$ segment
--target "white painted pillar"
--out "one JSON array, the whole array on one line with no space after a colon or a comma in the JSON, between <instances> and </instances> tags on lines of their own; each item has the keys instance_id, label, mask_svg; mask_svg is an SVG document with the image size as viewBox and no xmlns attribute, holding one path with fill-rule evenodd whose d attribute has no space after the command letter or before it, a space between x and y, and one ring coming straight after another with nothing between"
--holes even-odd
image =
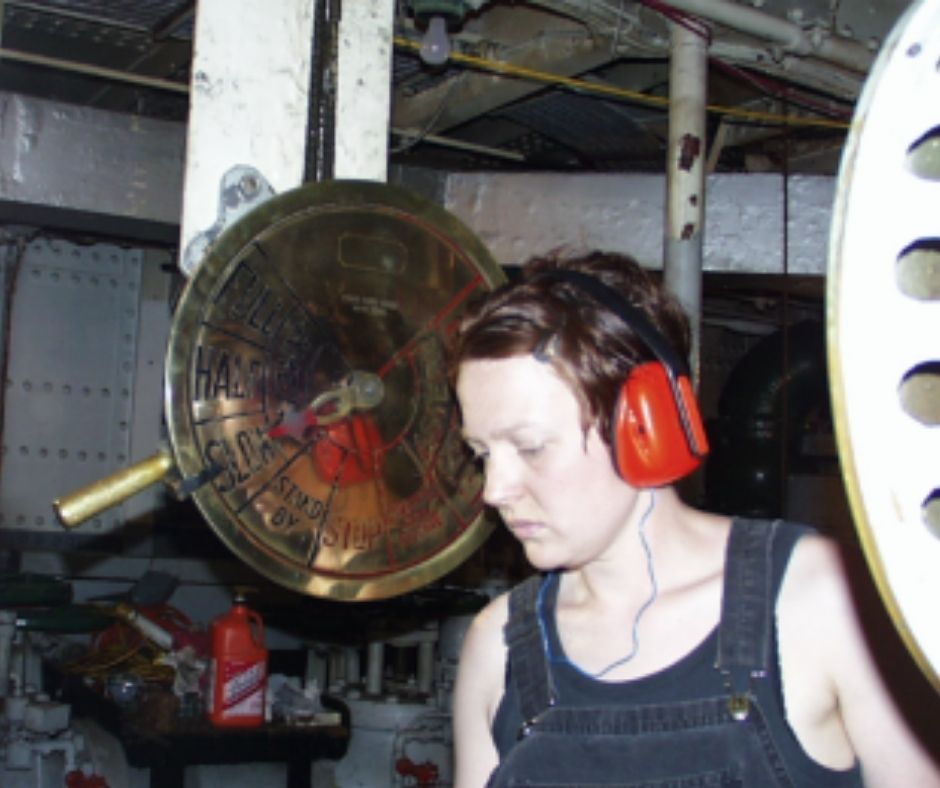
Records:
<instances>
[{"instance_id":1,"label":"white painted pillar","mask_svg":"<svg viewBox=\"0 0 940 788\"><path fill-rule=\"evenodd\" d=\"M387 172L394 9L394 0L343 0L339 28L335 122L335 157L333 171L335 178L387 181Z\"/></svg>"},{"instance_id":2,"label":"white painted pillar","mask_svg":"<svg viewBox=\"0 0 940 788\"><path fill-rule=\"evenodd\" d=\"M315 0L201 0L197 4L181 222L181 269L191 275L202 259L198 254L187 258L186 251L191 242L220 222L220 189L224 176L237 166L256 170L275 193L299 186L304 177Z\"/></svg>"},{"instance_id":3,"label":"white painted pillar","mask_svg":"<svg viewBox=\"0 0 940 788\"><path fill-rule=\"evenodd\" d=\"M689 316L692 327L692 364L693 382L697 382L699 363L705 186L705 113L707 74L707 41L703 36L682 25L671 23L671 50L669 136L668 140L665 238L663 267L666 286L675 294Z\"/></svg>"}]
</instances>

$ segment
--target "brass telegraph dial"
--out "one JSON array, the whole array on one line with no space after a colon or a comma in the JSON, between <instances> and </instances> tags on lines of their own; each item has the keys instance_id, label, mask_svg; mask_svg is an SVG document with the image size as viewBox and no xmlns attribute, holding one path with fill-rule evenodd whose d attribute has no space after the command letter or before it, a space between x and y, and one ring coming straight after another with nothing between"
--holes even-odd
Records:
<instances>
[{"instance_id":1,"label":"brass telegraph dial","mask_svg":"<svg viewBox=\"0 0 940 788\"><path fill-rule=\"evenodd\" d=\"M341 181L308 185L269 199L222 233L188 283L176 310L167 351L165 406L177 474L216 533L235 554L274 581L306 594L348 600L382 599L422 586L453 568L479 546L492 528L482 515L481 478L460 438L456 406L446 380L445 342L468 298L501 282L503 274L478 239L446 211L406 191L379 183Z\"/></svg>"}]
</instances>

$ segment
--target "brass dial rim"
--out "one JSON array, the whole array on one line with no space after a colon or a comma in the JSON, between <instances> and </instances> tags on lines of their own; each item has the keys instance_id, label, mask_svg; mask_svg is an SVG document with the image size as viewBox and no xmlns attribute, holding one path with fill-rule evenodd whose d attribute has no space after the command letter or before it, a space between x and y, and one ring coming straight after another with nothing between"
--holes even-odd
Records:
<instances>
[{"instance_id":1,"label":"brass dial rim","mask_svg":"<svg viewBox=\"0 0 940 788\"><path fill-rule=\"evenodd\" d=\"M462 305L475 289L494 287L503 281L503 273L480 241L461 222L440 207L400 188L372 182L343 181L307 185L274 197L238 221L218 238L188 283L179 302L168 342L165 385L167 423L178 472L185 480L205 476L210 465L207 450L196 433L214 427L213 419L195 416L199 386L194 384L196 343L216 320L220 294L233 279L235 267L256 247L308 221L344 220L350 215L376 217L375 222L406 222L410 232L425 233L433 249L445 249L462 275L464 267L471 281L451 303L454 309ZM317 569L323 538L323 523L310 540L317 543L310 566L297 566L264 539L252 508L234 507L219 475L193 492L194 501L212 528L233 553L264 575L286 587L314 596L355 601L390 597L424 586L455 568L483 543L494 527L479 501L473 519L455 535L452 531L426 559L397 564L390 556L389 571L349 572ZM288 267L284 278L293 284L295 269ZM330 506L324 505L322 519L325 524ZM449 432L440 438L442 444L449 439ZM334 487L337 497L347 493ZM451 506L436 501L444 510ZM397 522L386 526L393 532ZM401 429L419 427L410 423ZM313 311L308 303L303 309Z\"/></svg>"}]
</instances>

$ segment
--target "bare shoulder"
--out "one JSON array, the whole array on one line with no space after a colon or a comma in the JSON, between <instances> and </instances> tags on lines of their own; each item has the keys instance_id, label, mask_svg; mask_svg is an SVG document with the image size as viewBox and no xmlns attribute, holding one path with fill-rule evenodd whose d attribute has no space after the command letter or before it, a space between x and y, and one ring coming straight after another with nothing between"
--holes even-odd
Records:
<instances>
[{"instance_id":1,"label":"bare shoulder","mask_svg":"<svg viewBox=\"0 0 940 788\"><path fill-rule=\"evenodd\" d=\"M502 633L508 614L508 594L503 594L490 602L475 616L464 638L454 696L455 788L475 788L483 784L498 762L498 755L490 732L494 716L504 690L506 651Z\"/></svg>"},{"instance_id":2,"label":"bare shoulder","mask_svg":"<svg viewBox=\"0 0 940 788\"><path fill-rule=\"evenodd\" d=\"M813 598L820 594L825 594L825 601L835 604L848 602L848 587L839 548L834 541L817 533L811 532L799 539L795 546L787 568L781 594L782 601L800 602L807 598Z\"/></svg>"},{"instance_id":3,"label":"bare shoulder","mask_svg":"<svg viewBox=\"0 0 940 788\"><path fill-rule=\"evenodd\" d=\"M845 566L841 547L833 539L811 531L797 541L786 570L777 605L778 621L799 622L799 629L808 634L819 648L839 659L849 655L840 651L840 647L859 649L865 648L859 625L859 615ZM834 671L844 669L844 665L832 665ZM821 633L828 633L826 637L817 637ZM846 639L837 641L840 635ZM803 643L804 648L811 644Z\"/></svg>"},{"instance_id":4,"label":"bare shoulder","mask_svg":"<svg viewBox=\"0 0 940 788\"><path fill-rule=\"evenodd\" d=\"M857 759L861 764L866 786L940 786L940 773L903 718L887 684L876 665L863 632L853 592L847 578L839 546L829 538L810 533L797 542L786 572L776 608L783 690L788 721L807 753L818 762L833 768L845 768Z\"/></svg>"},{"instance_id":5,"label":"bare shoulder","mask_svg":"<svg viewBox=\"0 0 940 788\"><path fill-rule=\"evenodd\" d=\"M503 637L503 629L508 617L508 594L502 594L491 601L477 613L468 629L462 645L458 675L456 703L461 710L469 708L476 715L482 715L487 723L491 722L500 698L503 694L506 658L506 648Z\"/></svg>"},{"instance_id":6,"label":"bare shoulder","mask_svg":"<svg viewBox=\"0 0 940 788\"><path fill-rule=\"evenodd\" d=\"M508 591L494 598L476 614L468 630L463 646L462 661L468 658L476 660L505 662L505 646L503 642L503 630L508 618Z\"/></svg>"},{"instance_id":7,"label":"bare shoulder","mask_svg":"<svg viewBox=\"0 0 940 788\"><path fill-rule=\"evenodd\" d=\"M806 659L811 659L827 673L836 673L846 668L842 661L851 657L852 651L864 648L859 629L857 614L838 545L833 540L815 533L809 533L800 538L796 544L787 567L777 604L778 625L784 632L791 644L795 643Z\"/></svg>"}]
</instances>

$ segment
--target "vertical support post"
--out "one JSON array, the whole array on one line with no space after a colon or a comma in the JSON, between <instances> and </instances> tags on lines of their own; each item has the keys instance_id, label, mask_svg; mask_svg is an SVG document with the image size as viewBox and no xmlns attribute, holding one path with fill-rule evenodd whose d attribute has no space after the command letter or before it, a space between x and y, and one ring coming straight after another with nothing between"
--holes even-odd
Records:
<instances>
[{"instance_id":1,"label":"vertical support post","mask_svg":"<svg viewBox=\"0 0 940 788\"><path fill-rule=\"evenodd\" d=\"M417 687L419 692L430 694L433 686L434 664L434 657L435 641L428 639L421 639L418 644L417 667Z\"/></svg>"},{"instance_id":2,"label":"vertical support post","mask_svg":"<svg viewBox=\"0 0 940 788\"><path fill-rule=\"evenodd\" d=\"M385 644L379 640L368 643L367 652L366 685L366 692L371 696L376 696L381 694L384 683L384 666Z\"/></svg>"},{"instance_id":3,"label":"vertical support post","mask_svg":"<svg viewBox=\"0 0 940 788\"><path fill-rule=\"evenodd\" d=\"M359 685L361 679L361 670L359 649L355 647L349 647L344 650L345 666L345 675L347 684Z\"/></svg>"},{"instance_id":4,"label":"vertical support post","mask_svg":"<svg viewBox=\"0 0 940 788\"><path fill-rule=\"evenodd\" d=\"M339 28L335 129L336 137L335 143L334 176L339 179L387 180L388 138L390 115L391 72L393 40L394 0L343 0Z\"/></svg>"},{"instance_id":5,"label":"vertical support post","mask_svg":"<svg viewBox=\"0 0 940 788\"><path fill-rule=\"evenodd\" d=\"M705 111L707 87L707 41L704 29L701 34L682 24L670 23L671 35L670 98L664 257L664 280L667 287L677 298L688 314L692 328L692 367L693 383L697 383L699 378L701 303L705 185Z\"/></svg>"},{"instance_id":6,"label":"vertical support post","mask_svg":"<svg viewBox=\"0 0 940 788\"><path fill-rule=\"evenodd\" d=\"M254 0L202 0L197 4L182 208L180 248L183 252L194 238L213 227L219 218L220 190L223 176L237 164L257 170L276 193L301 185L304 176L313 32L316 0L280 0L271 4ZM200 261L185 263L181 256L180 266L188 276Z\"/></svg>"},{"instance_id":7,"label":"vertical support post","mask_svg":"<svg viewBox=\"0 0 940 788\"><path fill-rule=\"evenodd\" d=\"M0 610L0 698L6 699L12 694L10 690L20 688L10 687L10 671L13 642L16 632L16 612L11 610Z\"/></svg>"}]
</instances>

